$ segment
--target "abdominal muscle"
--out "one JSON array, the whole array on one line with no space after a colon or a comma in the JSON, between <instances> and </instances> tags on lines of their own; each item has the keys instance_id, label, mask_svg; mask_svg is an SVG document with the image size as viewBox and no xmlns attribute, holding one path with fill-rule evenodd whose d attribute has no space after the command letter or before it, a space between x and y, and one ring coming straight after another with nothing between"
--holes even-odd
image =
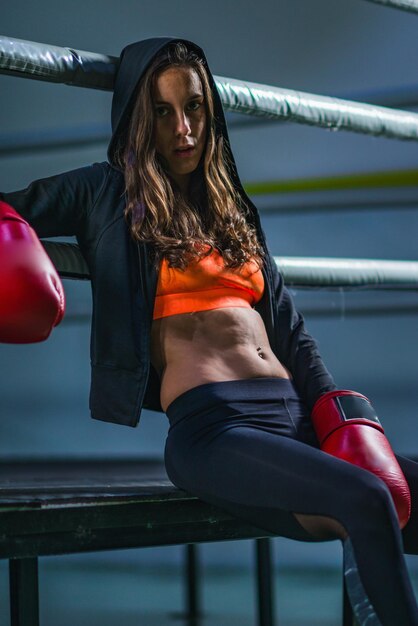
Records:
<instances>
[{"instance_id":1,"label":"abdominal muscle","mask_svg":"<svg viewBox=\"0 0 418 626\"><path fill-rule=\"evenodd\" d=\"M251 308L230 307L197 312L174 315L155 320L152 325L151 344L151 362L160 376L161 386L160 401L164 412L175 398L189 389L205 383L261 377L291 378L289 371L283 366L271 350L263 320L257 311Z\"/></svg>"}]
</instances>

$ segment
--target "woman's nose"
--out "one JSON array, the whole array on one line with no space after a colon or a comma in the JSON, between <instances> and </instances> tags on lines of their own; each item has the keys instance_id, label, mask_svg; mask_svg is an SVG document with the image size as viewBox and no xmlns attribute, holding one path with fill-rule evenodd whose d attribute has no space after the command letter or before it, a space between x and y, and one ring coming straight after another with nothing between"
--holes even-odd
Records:
<instances>
[{"instance_id":1,"label":"woman's nose","mask_svg":"<svg viewBox=\"0 0 418 626\"><path fill-rule=\"evenodd\" d=\"M183 135L187 136L190 132L191 130L190 121L187 115L183 112L176 114L176 122L175 131L177 135Z\"/></svg>"}]
</instances>

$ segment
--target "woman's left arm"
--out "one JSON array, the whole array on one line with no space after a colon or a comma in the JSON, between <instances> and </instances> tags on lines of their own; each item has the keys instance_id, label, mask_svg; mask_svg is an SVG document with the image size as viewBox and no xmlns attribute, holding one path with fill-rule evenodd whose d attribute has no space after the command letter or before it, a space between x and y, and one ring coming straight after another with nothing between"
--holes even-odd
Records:
<instances>
[{"instance_id":1,"label":"woman's left arm","mask_svg":"<svg viewBox=\"0 0 418 626\"><path fill-rule=\"evenodd\" d=\"M411 510L411 499L409 487L375 412L368 398L354 391L338 390L319 353L317 342L312 338L306 330L303 317L297 310L272 257L273 268L274 298L273 303L276 319L276 342L279 352L278 357L293 375L295 385L310 411L312 421L321 449L329 454L374 473L387 484L395 504L401 529L405 526L409 519Z\"/></svg>"},{"instance_id":2,"label":"woman's left arm","mask_svg":"<svg viewBox=\"0 0 418 626\"><path fill-rule=\"evenodd\" d=\"M310 411L318 398L325 393L337 389L332 376L325 366L320 354L317 342L306 330L303 315L297 311L290 293L284 284L283 276L279 271L272 256L270 255L273 277L273 286L272 301L275 319L275 336L279 359L290 371L297 389Z\"/></svg>"}]
</instances>

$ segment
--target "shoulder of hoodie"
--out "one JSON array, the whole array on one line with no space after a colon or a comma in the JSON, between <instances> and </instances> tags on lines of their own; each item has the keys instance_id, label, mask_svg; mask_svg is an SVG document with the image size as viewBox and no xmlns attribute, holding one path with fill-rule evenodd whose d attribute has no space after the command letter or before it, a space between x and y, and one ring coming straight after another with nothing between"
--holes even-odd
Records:
<instances>
[{"instance_id":1,"label":"shoulder of hoodie","mask_svg":"<svg viewBox=\"0 0 418 626\"><path fill-rule=\"evenodd\" d=\"M91 211L97 204L101 204L101 200L111 203L124 204L124 200L125 184L123 172L119 169L112 165L107 161L95 162L76 171L84 180L85 184L91 188L92 194L92 200Z\"/></svg>"},{"instance_id":2,"label":"shoulder of hoodie","mask_svg":"<svg viewBox=\"0 0 418 626\"><path fill-rule=\"evenodd\" d=\"M55 181L59 184L69 185L73 187L75 191L83 192L83 187L89 190L96 199L103 189L108 188L113 186L119 189L124 189L124 176L122 171L109 163L107 160L102 162L95 162L51 177L50 181Z\"/></svg>"},{"instance_id":3,"label":"shoulder of hoodie","mask_svg":"<svg viewBox=\"0 0 418 626\"><path fill-rule=\"evenodd\" d=\"M79 169L80 173L82 173L94 184L99 187L103 185L114 185L118 187L124 186L124 176L122 171L111 164L107 161L95 162Z\"/></svg>"},{"instance_id":4,"label":"shoulder of hoodie","mask_svg":"<svg viewBox=\"0 0 418 626\"><path fill-rule=\"evenodd\" d=\"M109 223L122 218L126 200L125 193L125 184L123 172L119 169L113 166L107 161L95 162L57 176L63 182L73 188L74 195L84 206L84 216L87 221L85 226L89 225L99 230L106 227Z\"/></svg>"}]
</instances>

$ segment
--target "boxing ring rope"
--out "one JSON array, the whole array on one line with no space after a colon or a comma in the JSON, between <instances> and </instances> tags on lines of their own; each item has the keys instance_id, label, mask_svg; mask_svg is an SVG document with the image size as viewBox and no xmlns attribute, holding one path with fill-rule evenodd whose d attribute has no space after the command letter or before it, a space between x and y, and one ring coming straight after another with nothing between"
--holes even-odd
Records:
<instances>
[{"instance_id":1,"label":"boxing ring rope","mask_svg":"<svg viewBox=\"0 0 418 626\"><path fill-rule=\"evenodd\" d=\"M398 261L340 258L279 257L273 257L283 276L287 285L302 287L350 288L387 289L418 291L418 261ZM89 280L89 270L77 244L53 242L43 240L43 245L62 278Z\"/></svg>"},{"instance_id":2,"label":"boxing ring rope","mask_svg":"<svg viewBox=\"0 0 418 626\"><path fill-rule=\"evenodd\" d=\"M95 123L90 122L82 125L74 124L59 128L43 128L27 130L23 132L8 132L0 134L0 158L18 154L36 153L60 149L71 149L108 143L111 135L110 124L101 122ZM414 108L418 106L418 87L415 83L404 87L397 86L379 89L372 89L350 92L351 96L334 94L335 97L363 102L374 105L402 109ZM244 116L230 112L227 116L228 127L231 132L241 129L249 129L255 126L259 128L263 125L277 123L274 119ZM281 123L287 123L284 119Z\"/></svg>"},{"instance_id":3,"label":"boxing ring rope","mask_svg":"<svg viewBox=\"0 0 418 626\"><path fill-rule=\"evenodd\" d=\"M322 127L332 130L344 130L377 136L407 140L418 140L418 114L379 106L369 105L352 101L312 94L223 77L215 76L216 85L223 104L226 110L272 119L285 119L295 122ZM58 83L105 90L112 90L117 61L116 57L0 36L0 73Z\"/></svg>"},{"instance_id":4,"label":"boxing ring rope","mask_svg":"<svg viewBox=\"0 0 418 626\"><path fill-rule=\"evenodd\" d=\"M367 0L368 2L372 2L376 4L385 5L394 8L416 13L418 13L418 0Z\"/></svg>"}]
</instances>

